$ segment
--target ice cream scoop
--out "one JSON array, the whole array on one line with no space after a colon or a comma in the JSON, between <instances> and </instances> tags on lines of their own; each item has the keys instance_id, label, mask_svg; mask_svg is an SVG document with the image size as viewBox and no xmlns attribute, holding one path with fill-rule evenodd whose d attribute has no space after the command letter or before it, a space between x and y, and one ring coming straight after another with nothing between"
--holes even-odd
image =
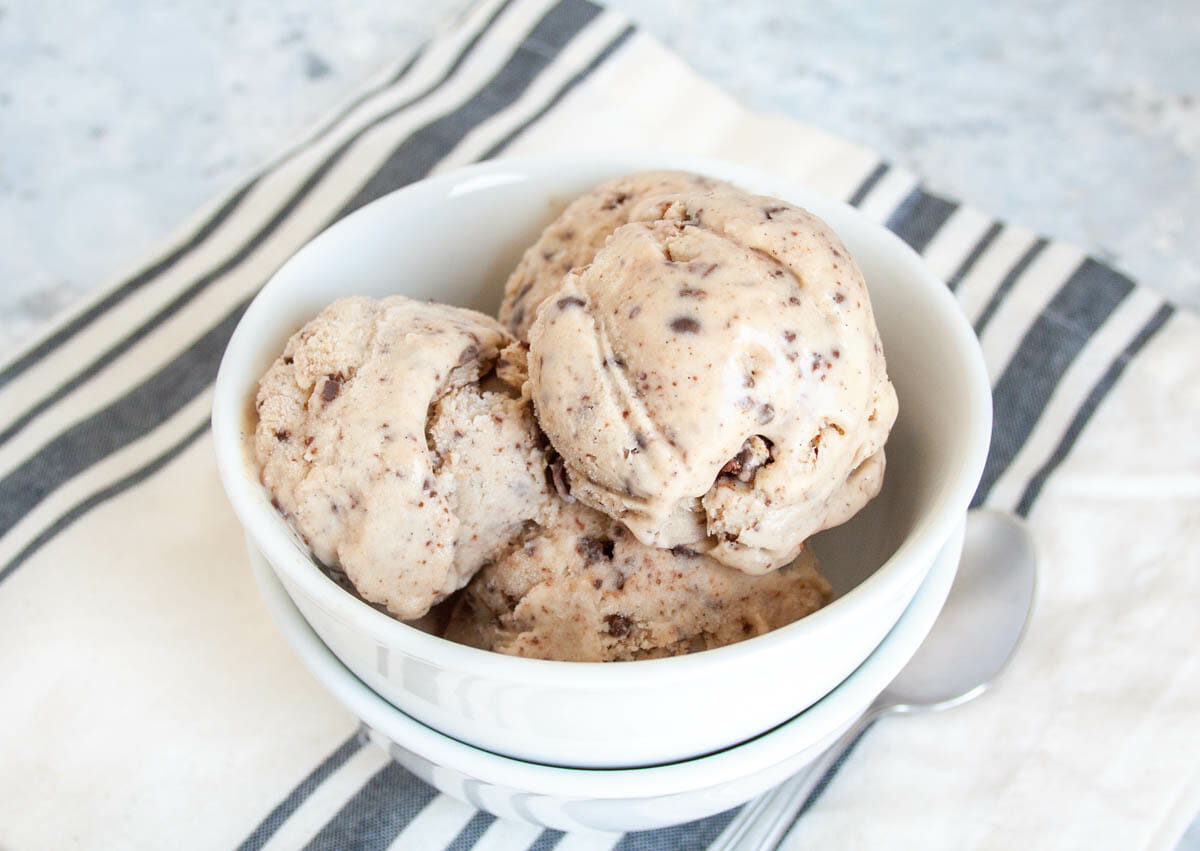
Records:
<instances>
[{"instance_id":1,"label":"ice cream scoop","mask_svg":"<svg viewBox=\"0 0 1200 851\"><path fill-rule=\"evenodd\" d=\"M459 596L445 636L452 640L505 654L570 661L617 661L672 656L727 645L786 625L818 609L830 599L831 590L807 548L792 565L763 577L748 576L684 546L669 550L644 546L618 522L577 503L564 505L505 558L482 569Z\"/></svg>"},{"instance_id":2,"label":"ice cream scoop","mask_svg":"<svg viewBox=\"0 0 1200 851\"><path fill-rule=\"evenodd\" d=\"M259 383L255 451L263 480L275 504L322 562L340 567L362 597L402 619L416 618L465 583L483 563L498 557L517 541L524 523L535 517L548 501L543 444L529 404L497 378L485 389L480 382L491 375L501 347L511 340L494 319L469 310L396 297L375 300L357 297L338 300L295 334Z\"/></svg>"},{"instance_id":3,"label":"ice cream scoop","mask_svg":"<svg viewBox=\"0 0 1200 851\"><path fill-rule=\"evenodd\" d=\"M564 479L571 496L623 522L644 544L661 547L689 545L732 567L757 575L790 563L810 535L848 519L880 490L884 465L883 448L898 409L862 274L842 242L821 220L792 204L723 187L714 191L645 199L588 264L569 272L543 306L529 331L529 389L541 425L563 462Z\"/></svg>"},{"instance_id":4,"label":"ice cream scoop","mask_svg":"<svg viewBox=\"0 0 1200 851\"><path fill-rule=\"evenodd\" d=\"M574 268L588 264L616 228L627 223L636 215L656 215L659 209L642 203L648 199L684 192L705 191L730 185L716 179L681 171L648 171L618 178L604 183L573 201L543 232L537 241L525 251L518 265L507 281L498 317L518 339L525 340L539 308L558 288L564 275Z\"/></svg>"}]
</instances>

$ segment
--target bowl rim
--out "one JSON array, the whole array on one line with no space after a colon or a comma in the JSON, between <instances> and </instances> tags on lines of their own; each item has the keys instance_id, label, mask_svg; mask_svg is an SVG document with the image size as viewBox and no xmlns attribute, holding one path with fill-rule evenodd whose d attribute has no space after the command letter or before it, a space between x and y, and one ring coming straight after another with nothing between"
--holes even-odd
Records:
<instances>
[{"instance_id":1,"label":"bowl rim","mask_svg":"<svg viewBox=\"0 0 1200 851\"><path fill-rule=\"evenodd\" d=\"M712 788L757 774L841 735L907 662L928 633L941 610L957 571L966 518L961 519L897 622L871 654L826 696L773 728L747 740L708 754L662 764L621 768L589 768L545 764L500 754L467 743L434 729L397 708L363 682L326 646L299 610L267 559L256 551L251 558L251 569L268 611L292 651L320 684L367 726L430 763L470 775L474 779L515 790L561 798L613 800L664 796ZM817 733L805 732L806 726L819 726Z\"/></svg>"},{"instance_id":2,"label":"bowl rim","mask_svg":"<svg viewBox=\"0 0 1200 851\"><path fill-rule=\"evenodd\" d=\"M603 155L563 155L509 158L470 165L430 177L389 193L342 219L312 239L276 271L249 304L225 349L214 388L212 430L219 474L230 503L249 537L271 562L302 588L312 603L336 619L356 626L383 646L485 678L601 690L625 688L651 679L658 684L739 665L748 653L785 652L788 644L837 625L839 615L851 606L914 588L964 515L984 468L991 430L991 389L978 340L951 292L916 253L896 235L851 206L786 177L713 157L654 152L624 151ZM269 301L321 246L374 217L486 187L573 172L577 167L616 175L658 168L682 169L717 176L755 191L769 185L783 198L810 209L838 232L837 222L851 222L865 231L901 274L920 283L937 315L931 324L943 330L967 374L965 406L970 415L962 465L940 487L935 503L894 551L871 575L823 608L783 628L728 646L684 656L604 664L512 657L457 644L402 623L348 593L327 576L295 542L285 522L262 496L262 487L245 467L241 424L246 402L246 384L238 381L242 363L259 350L255 326L269 319Z\"/></svg>"}]
</instances>

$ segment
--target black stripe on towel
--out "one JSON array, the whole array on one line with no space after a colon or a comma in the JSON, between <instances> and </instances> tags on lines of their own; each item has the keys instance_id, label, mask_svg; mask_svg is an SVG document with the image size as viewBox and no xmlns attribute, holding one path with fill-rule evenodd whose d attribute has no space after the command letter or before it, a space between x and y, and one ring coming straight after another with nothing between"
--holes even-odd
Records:
<instances>
[{"instance_id":1,"label":"black stripe on towel","mask_svg":"<svg viewBox=\"0 0 1200 851\"><path fill-rule=\"evenodd\" d=\"M970 271L1003 230L1003 226L998 222L994 222L973 247L971 251L946 282L951 291L956 291L964 278Z\"/></svg>"},{"instance_id":2,"label":"black stripe on towel","mask_svg":"<svg viewBox=\"0 0 1200 851\"><path fill-rule=\"evenodd\" d=\"M958 204L926 192L918 188L913 190L887 220L886 226L898 235L912 248L919 253L923 252L930 241L958 208Z\"/></svg>"},{"instance_id":3,"label":"black stripe on towel","mask_svg":"<svg viewBox=\"0 0 1200 851\"><path fill-rule=\"evenodd\" d=\"M1133 283L1123 275L1088 257L1074 272L1034 322L993 389L993 409L998 413L994 420L991 446L982 479L972 505L982 505L996 481L1023 446L1063 374L1089 339L1133 288Z\"/></svg>"},{"instance_id":4,"label":"black stripe on towel","mask_svg":"<svg viewBox=\"0 0 1200 851\"><path fill-rule=\"evenodd\" d=\"M1073 419L1052 455L1030 480L1016 509L1016 513L1023 517L1028 514L1048 478L1066 457L1091 417L1120 377L1129 363L1165 324L1174 312L1173 306L1163 304L1113 362L1093 388Z\"/></svg>"},{"instance_id":5,"label":"black stripe on towel","mask_svg":"<svg viewBox=\"0 0 1200 851\"><path fill-rule=\"evenodd\" d=\"M59 486L121 448L154 430L211 384L222 353L248 302L244 302L160 371L97 413L66 430L0 481L0 536L6 534L16 523Z\"/></svg>"},{"instance_id":6,"label":"black stripe on towel","mask_svg":"<svg viewBox=\"0 0 1200 851\"><path fill-rule=\"evenodd\" d=\"M780 837L781 844L799 820L816 804L865 735L875 725L873 720L857 734L845 747L836 760L819 779L807 797L800 805L787 828Z\"/></svg>"},{"instance_id":7,"label":"black stripe on towel","mask_svg":"<svg viewBox=\"0 0 1200 851\"><path fill-rule=\"evenodd\" d=\"M1038 238L1016 263L1010 269L993 293L987 305L975 323L974 328L977 335L981 335L1008 294L1037 257L1048 245L1046 238Z\"/></svg>"},{"instance_id":8,"label":"black stripe on towel","mask_svg":"<svg viewBox=\"0 0 1200 851\"><path fill-rule=\"evenodd\" d=\"M447 846L445 851L466 851L474 846L483 834L496 820L495 815L482 811L477 811L474 815Z\"/></svg>"},{"instance_id":9,"label":"black stripe on towel","mask_svg":"<svg viewBox=\"0 0 1200 851\"><path fill-rule=\"evenodd\" d=\"M359 790L317 834L306 846L307 851L342 851L349 848L358 851L383 851L437 795L437 791L395 762L389 762L368 780Z\"/></svg>"},{"instance_id":10,"label":"black stripe on towel","mask_svg":"<svg viewBox=\"0 0 1200 851\"><path fill-rule=\"evenodd\" d=\"M320 785L352 756L360 750L366 741L360 730L352 735L335 750L278 804L239 847L237 851L257 851L276 833L279 828Z\"/></svg>"},{"instance_id":11,"label":"black stripe on towel","mask_svg":"<svg viewBox=\"0 0 1200 851\"><path fill-rule=\"evenodd\" d=\"M132 294L168 270L207 239L237 208L262 177L258 176L250 180L221 206L187 241L158 261L147 267L108 293L96 303L55 331L0 372L0 388L47 356ZM1 444L32 416L44 409L45 405L37 405L32 409L32 413L21 418L0 436Z\"/></svg>"},{"instance_id":12,"label":"black stripe on towel","mask_svg":"<svg viewBox=\"0 0 1200 851\"><path fill-rule=\"evenodd\" d=\"M606 61L636 32L636 28L630 24L614 39L586 66L555 94L553 98L531 117L486 151L480 159L485 160L495 158L508 147L524 132L543 117L553 108L573 89L597 68Z\"/></svg>"},{"instance_id":13,"label":"black stripe on towel","mask_svg":"<svg viewBox=\"0 0 1200 851\"><path fill-rule=\"evenodd\" d=\"M853 206L859 206L882 179L886 175L890 168L888 164L881 162L873 169L847 200L847 203Z\"/></svg>"},{"instance_id":14,"label":"black stripe on towel","mask_svg":"<svg viewBox=\"0 0 1200 851\"><path fill-rule=\"evenodd\" d=\"M99 490L59 516L55 521L43 530L6 564L0 567L0 583L43 546L55 537L77 519L95 507L133 487L156 473L185 450L209 429L209 423L207 419L170 448L133 472Z\"/></svg>"},{"instance_id":15,"label":"black stripe on towel","mask_svg":"<svg viewBox=\"0 0 1200 851\"><path fill-rule=\"evenodd\" d=\"M422 127L395 148L382 166L345 205L338 215L338 219L395 189L418 180L426 174L474 128L515 102L536 78L562 51L574 36L601 13L600 7L586 0L562 0L544 16L497 74L478 92L457 110Z\"/></svg>"},{"instance_id":16,"label":"black stripe on towel","mask_svg":"<svg viewBox=\"0 0 1200 851\"><path fill-rule=\"evenodd\" d=\"M529 847L526 851L551 851L562 839L565 835L564 831L554 829L546 828Z\"/></svg>"}]
</instances>

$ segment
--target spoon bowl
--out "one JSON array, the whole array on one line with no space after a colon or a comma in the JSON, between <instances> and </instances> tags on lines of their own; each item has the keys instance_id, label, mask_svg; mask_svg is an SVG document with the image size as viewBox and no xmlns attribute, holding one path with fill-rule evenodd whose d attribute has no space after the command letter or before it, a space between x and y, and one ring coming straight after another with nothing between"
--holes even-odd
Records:
<instances>
[{"instance_id":1,"label":"spoon bowl","mask_svg":"<svg viewBox=\"0 0 1200 851\"><path fill-rule=\"evenodd\" d=\"M947 709L973 699L988 689L1011 658L1024 633L1033 604L1036 585L1036 560L1031 538L1022 521L1009 514L987 508L970 512L959 570L940 615L919 650L875 702L893 712L933 711Z\"/></svg>"}]
</instances>

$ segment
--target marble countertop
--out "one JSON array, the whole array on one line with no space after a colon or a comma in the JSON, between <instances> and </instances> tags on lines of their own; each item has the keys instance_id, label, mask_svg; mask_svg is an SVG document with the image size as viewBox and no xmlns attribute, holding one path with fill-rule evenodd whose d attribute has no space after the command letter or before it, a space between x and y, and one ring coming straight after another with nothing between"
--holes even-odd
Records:
<instances>
[{"instance_id":1,"label":"marble countertop","mask_svg":"<svg viewBox=\"0 0 1200 851\"><path fill-rule=\"evenodd\" d=\"M750 106L799 118L864 144L923 177L932 190L973 204L999 217L1076 244L1185 306L1200 310L1200 257L1191 229L1200 216L1200 21L1193 0L1167 0L1131 11L1121 3L1015 1L958 11L937 0L912 0L855 6L827 2L805 3L801 15L788 0L662 0L656 3L609 0L706 76ZM360 86L376 69L414 50L444 20L465 10L470 0L433 0L421 4L366 0L344 5L305 0L194 0L148 5L102 0L76 5L67 16L57 4L0 0L0 356L21 344L47 318L129 269L199 206L234 185ZM1200 827L1193 826L1183 846L1200 849Z\"/></svg>"}]
</instances>

